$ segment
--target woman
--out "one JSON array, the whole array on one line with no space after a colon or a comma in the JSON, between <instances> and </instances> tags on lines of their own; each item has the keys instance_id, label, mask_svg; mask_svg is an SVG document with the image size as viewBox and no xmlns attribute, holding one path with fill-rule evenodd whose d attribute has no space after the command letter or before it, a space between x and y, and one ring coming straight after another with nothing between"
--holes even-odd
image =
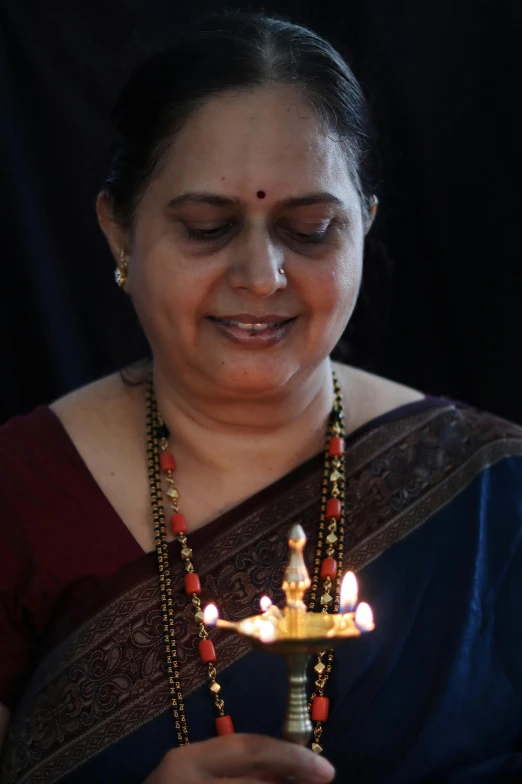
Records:
<instances>
[{"instance_id":1,"label":"woman","mask_svg":"<svg viewBox=\"0 0 522 784\"><path fill-rule=\"evenodd\" d=\"M97 204L99 220L117 263L117 280L132 300L154 357L141 378L113 375L10 423L2 429L2 659L0 691L6 735L2 782L188 782L333 781L345 782L498 782L519 780L522 769L522 651L519 619L522 572L520 493L522 430L510 423L336 363L329 358L353 311L360 286L364 241L376 211L368 121L361 90L346 64L328 44L308 30L259 15L231 14L202 23L136 71L119 99L110 172ZM285 672L280 659L251 651L236 637L203 626L199 609L210 600L234 621L256 613L263 593L280 603L288 530L297 521L306 530L311 609L337 609L340 574L350 568L359 571L362 592L375 610L376 630L310 662L314 752L280 740L285 697Z\"/></svg>"}]
</instances>

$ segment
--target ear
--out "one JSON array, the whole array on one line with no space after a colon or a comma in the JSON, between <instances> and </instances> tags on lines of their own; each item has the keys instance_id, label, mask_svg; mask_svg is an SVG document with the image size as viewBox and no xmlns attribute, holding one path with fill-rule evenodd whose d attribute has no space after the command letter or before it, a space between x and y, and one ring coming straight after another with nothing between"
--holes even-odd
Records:
<instances>
[{"instance_id":1,"label":"ear","mask_svg":"<svg viewBox=\"0 0 522 784\"><path fill-rule=\"evenodd\" d=\"M366 222L365 231L365 235L369 232L374 222L377 213L378 205L378 200L377 196L373 195L371 199L370 215Z\"/></svg>"},{"instance_id":2,"label":"ear","mask_svg":"<svg viewBox=\"0 0 522 784\"><path fill-rule=\"evenodd\" d=\"M125 249L126 236L127 234L124 228L115 220L114 215L112 201L106 191L102 191L97 195L96 206L96 211L99 224L107 240L113 256L118 264L121 256L122 249Z\"/></svg>"}]
</instances>

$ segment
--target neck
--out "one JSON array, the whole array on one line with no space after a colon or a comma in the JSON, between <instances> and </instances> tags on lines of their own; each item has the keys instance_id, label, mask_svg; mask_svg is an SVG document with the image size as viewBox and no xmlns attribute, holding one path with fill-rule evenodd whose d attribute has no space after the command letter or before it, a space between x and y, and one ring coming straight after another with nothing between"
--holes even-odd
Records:
<instances>
[{"instance_id":1,"label":"neck","mask_svg":"<svg viewBox=\"0 0 522 784\"><path fill-rule=\"evenodd\" d=\"M159 410L171 434L171 448L185 464L194 464L198 469L223 474L230 472L260 470L284 473L320 451L324 444L327 422L334 400L331 362L327 359L304 378L296 376L271 397L248 400L215 394L204 396L195 388L183 385L176 376L176 383L158 368L154 367L154 384Z\"/></svg>"}]
</instances>

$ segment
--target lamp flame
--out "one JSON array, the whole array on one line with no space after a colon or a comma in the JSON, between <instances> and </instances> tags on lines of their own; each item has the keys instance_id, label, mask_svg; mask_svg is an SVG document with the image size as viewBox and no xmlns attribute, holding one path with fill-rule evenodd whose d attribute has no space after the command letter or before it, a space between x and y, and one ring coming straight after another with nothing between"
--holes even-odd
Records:
<instances>
[{"instance_id":1,"label":"lamp flame","mask_svg":"<svg viewBox=\"0 0 522 784\"><path fill-rule=\"evenodd\" d=\"M203 614L203 621L205 625L211 626L215 625L219 617L219 612L217 608L214 604L210 604L205 607Z\"/></svg>"},{"instance_id":2,"label":"lamp flame","mask_svg":"<svg viewBox=\"0 0 522 784\"><path fill-rule=\"evenodd\" d=\"M348 571L345 575L342 581L340 591L340 613L351 612L354 610L357 603L358 593L358 584L354 572Z\"/></svg>"},{"instance_id":3,"label":"lamp flame","mask_svg":"<svg viewBox=\"0 0 522 784\"><path fill-rule=\"evenodd\" d=\"M267 596L263 596L260 600L260 607L263 613L269 611L267 610L271 607L272 603L271 599Z\"/></svg>"},{"instance_id":4,"label":"lamp flame","mask_svg":"<svg viewBox=\"0 0 522 784\"><path fill-rule=\"evenodd\" d=\"M262 621L259 631L259 637L262 642L269 642L273 641L276 635L276 631L274 625L269 621Z\"/></svg>"},{"instance_id":5,"label":"lamp flame","mask_svg":"<svg viewBox=\"0 0 522 784\"><path fill-rule=\"evenodd\" d=\"M371 608L368 604L363 602L358 605L355 615L355 625L363 632L371 631L374 627L373 614Z\"/></svg>"}]
</instances>

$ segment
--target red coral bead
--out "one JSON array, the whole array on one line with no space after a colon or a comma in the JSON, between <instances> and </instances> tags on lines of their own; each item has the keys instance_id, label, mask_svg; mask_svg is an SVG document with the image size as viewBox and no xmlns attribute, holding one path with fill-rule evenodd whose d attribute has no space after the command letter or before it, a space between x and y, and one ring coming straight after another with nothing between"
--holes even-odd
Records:
<instances>
[{"instance_id":1,"label":"red coral bead","mask_svg":"<svg viewBox=\"0 0 522 784\"><path fill-rule=\"evenodd\" d=\"M322 562L320 575L323 579L327 577L335 579L337 572L337 561L331 557L327 557Z\"/></svg>"},{"instance_id":2,"label":"red coral bead","mask_svg":"<svg viewBox=\"0 0 522 784\"><path fill-rule=\"evenodd\" d=\"M175 461L173 455L169 452L162 452L159 457L161 471L165 473L168 470L175 471Z\"/></svg>"},{"instance_id":3,"label":"red coral bead","mask_svg":"<svg viewBox=\"0 0 522 784\"><path fill-rule=\"evenodd\" d=\"M188 595L201 593L201 588L199 576L195 573L187 573L184 578L185 586L185 590Z\"/></svg>"},{"instance_id":4,"label":"red coral bead","mask_svg":"<svg viewBox=\"0 0 522 784\"><path fill-rule=\"evenodd\" d=\"M343 455L344 449L344 440L340 437L335 436L330 439L329 448L329 456L332 457L336 456L339 457Z\"/></svg>"},{"instance_id":5,"label":"red coral bead","mask_svg":"<svg viewBox=\"0 0 522 784\"><path fill-rule=\"evenodd\" d=\"M329 707L329 698L321 696L317 696L313 698L312 709L312 720L319 722L324 722L328 719Z\"/></svg>"},{"instance_id":6,"label":"red coral bead","mask_svg":"<svg viewBox=\"0 0 522 784\"><path fill-rule=\"evenodd\" d=\"M328 520L332 518L340 519L341 513L341 503L340 499L331 497L333 498L328 499L326 507L326 517Z\"/></svg>"},{"instance_id":7,"label":"red coral bead","mask_svg":"<svg viewBox=\"0 0 522 784\"><path fill-rule=\"evenodd\" d=\"M215 721L217 734L218 736L232 734L235 732L232 720L229 715L217 717Z\"/></svg>"},{"instance_id":8,"label":"red coral bead","mask_svg":"<svg viewBox=\"0 0 522 784\"><path fill-rule=\"evenodd\" d=\"M183 515L179 513L176 513L171 515L171 525L173 534L176 535L180 533L187 533L187 526L186 521Z\"/></svg>"},{"instance_id":9,"label":"red coral bead","mask_svg":"<svg viewBox=\"0 0 522 784\"><path fill-rule=\"evenodd\" d=\"M202 663L205 664L212 662L216 662L217 659L215 649L212 641L206 639L199 642L199 652Z\"/></svg>"}]
</instances>

